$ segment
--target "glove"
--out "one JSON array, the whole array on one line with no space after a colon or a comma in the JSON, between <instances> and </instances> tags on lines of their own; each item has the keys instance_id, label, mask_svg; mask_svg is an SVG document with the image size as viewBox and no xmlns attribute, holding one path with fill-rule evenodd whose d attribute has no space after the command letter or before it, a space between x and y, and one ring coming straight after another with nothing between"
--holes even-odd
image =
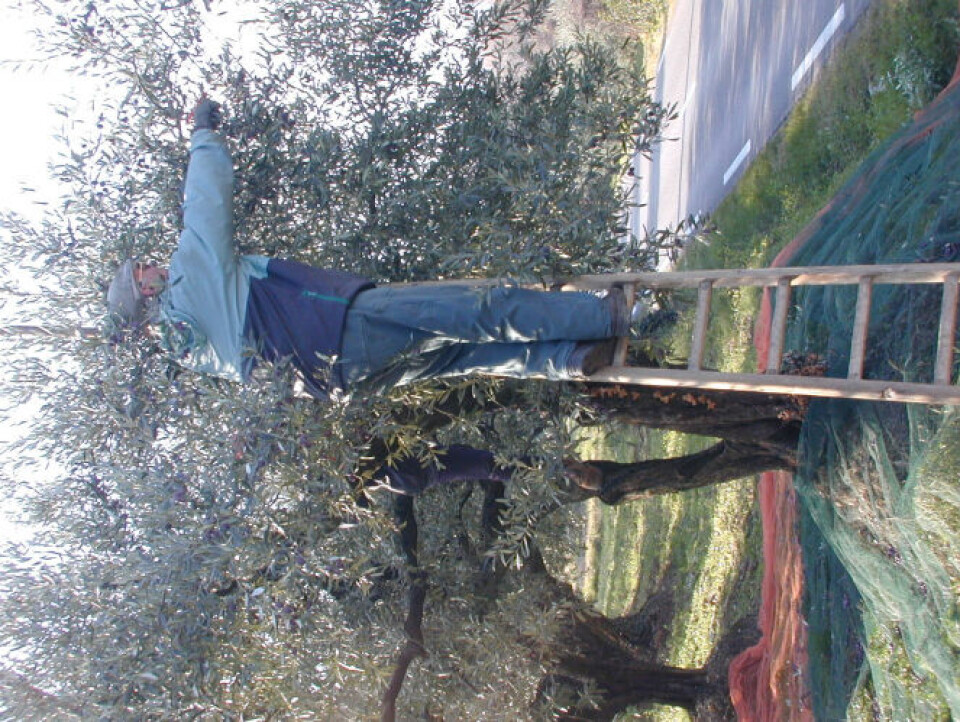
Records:
<instances>
[{"instance_id":1,"label":"glove","mask_svg":"<svg viewBox=\"0 0 960 722\"><path fill-rule=\"evenodd\" d=\"M198 104L191 115L194 122L193 131L202 129L217 130L222 119L220 104L207 98L203 98Z\"/></svg>"}]
</instances>

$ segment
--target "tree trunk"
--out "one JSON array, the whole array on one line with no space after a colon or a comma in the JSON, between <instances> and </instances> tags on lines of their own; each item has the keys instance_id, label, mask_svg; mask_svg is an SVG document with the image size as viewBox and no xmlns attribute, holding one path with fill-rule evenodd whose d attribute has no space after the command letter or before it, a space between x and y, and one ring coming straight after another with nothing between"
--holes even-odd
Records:
<instances>
[{"instance_id":1,"label":"tree trunk","mask_svg":"<svg viewBox=\"0 0 960 722\"><path fill-rule=\"evenodd\" d=\"M408 571L411 583L408 598L408 607L404 630L406 641L399 653L395 667L381 700L381 722L395 722L397 701L410 666L417 659L427 656L422 629L423 616L427 590L427 575L418 567L418 528L414 511L414 502L411 497L397 496L395 507L395 516L400 530L399 539L401 551L409 567Z\"/></svg>"},{"instance_id":2,"label":"tree trunk","mask_svg":"<svg viewBox=\"0 0 960 722\"><path fill-rule=\"evenodd\" d=\"M560 656L559 666L562 673L593 681L605 693L600 716L592 719L609 719L630 705L648 702L671 704L693 709L697 703L718 690L708 680L706 671L702 669L686 669L646 662L629 653L612 622L601 616L590 614L579 618L564 640L576 652Z\"/></svg>"},{"instance_id":3,"label":"tree trunk","mask_svg":"<svg viewBox=\"0 0 960 722\"><path fill-rule=\"evenodd\" d=\"M570 480L580 488L580 495L570 501L596 496L605 504L614 505L658 494L679 492L733 480L770 470L796 468L795 447L768 443L755 443L724 440L700 452L680 457L625 463L610 461L567 461L566 467Z\"/></svg>"},{"instance_id":4,"label":"tree trunk","mask_svg":"<svg viewBox=\"0 0 960 722\"><path fill-rule=\"evenodd\" d=\"M652 703L674 705L693 711L702 702L720 691L708 681L706 670L692 670L634 663L613 663L599 656L564 657L559 663L564 672L550 675L541 682L541 689L558 683L583 688L588 681L603 695L595 708L569 707L557 714L556 719L598 722L611 720L631 706Z\"/></svg>"},{"instance_id":5,"label":"tree trunk","mask_svg":"<svg viewBox=\"0 0 960 722\"><path fill-rule=\"evenodd\" d=\"M576 611L572 614L571 622L554 641L553 657L556 661L555 671L545 677L540 684L540 699L549 687L564 686L576 693L591 685L603 695L596 708L571 706L557 718L567 720L610 720L629 706L646 703L660 703L680 706L690 710L723 690L711 681L706 669L687 669L658 664L649 659L649 653L639 648L621 632L622 625L580 605L571 587L549 575L539 554L534 552L525 570L539 576L551 587L553 595L568 602Z\"/></svg>"}]
</instances>

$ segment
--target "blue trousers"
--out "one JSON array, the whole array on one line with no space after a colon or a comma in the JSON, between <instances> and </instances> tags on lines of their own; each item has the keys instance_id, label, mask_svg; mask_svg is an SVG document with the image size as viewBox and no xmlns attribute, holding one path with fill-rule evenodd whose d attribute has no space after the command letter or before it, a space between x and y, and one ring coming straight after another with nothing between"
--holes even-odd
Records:
<instances>
[{"instance_id":1,"label":"blue trousers","mask_svg":"<svg viewBox=\"0 0 960 722\"><path fill-rule=\"evenodd\" d=\"M409 496L415 496L435 485L452 483L459 481L510 481L515 470L512 466L502 467L497 465L491 452L456 444L441 450L438 454L442 467L435 463L424 463L415 458L408 457L380 469L378 476L385 477L394 490Z\"/></svg>"},{"instance_id":2,"label":"blue trousers","mask_svg":"<svg viewBox=\"0 0 960 722\"><path fill-rule=\"evenodd\" d=\"M346 316L340 362L342 377L348 389L359 385L377 391L426 379L482 374L522 378L565 380L577 377L579 369L570 368L569 359L577 342L611 338L613 324L607 303L595 295L579 292L545 292L508 286L476 286L465 284L384 287L362 291L354 300Z\"/></svg>"}]
</instances>

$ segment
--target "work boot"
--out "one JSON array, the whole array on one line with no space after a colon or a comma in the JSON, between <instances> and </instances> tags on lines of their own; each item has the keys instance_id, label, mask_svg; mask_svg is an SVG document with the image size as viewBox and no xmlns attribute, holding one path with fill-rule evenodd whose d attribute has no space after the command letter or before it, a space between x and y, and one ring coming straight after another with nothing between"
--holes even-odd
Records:
<instances>
[{"instance_id":1,"label":"work boot","mask_svg":"<svg viewBox=\"0 0 960 722\"><path fill-rule=\"evenodd\" d=\"M572 375L582 377L589 377L601 369L612 364L617 341L613 338L597 342L581 342L577 344L568 361L568 368Z\"/></svg>"},{"instance_id":2,"label":"work boot","mask_svg":"<svg viewBox=\"0 0 960 722\"><path fill-rule=\"evenodd\" d=\"M607 303L609 312L611 317L611 336L616 337L625 336L629 334L632 314L632 309L628 308L625 294L622 288L618 286L614 286L609 289L603 299Z\"/></svg>"}]
</instances>

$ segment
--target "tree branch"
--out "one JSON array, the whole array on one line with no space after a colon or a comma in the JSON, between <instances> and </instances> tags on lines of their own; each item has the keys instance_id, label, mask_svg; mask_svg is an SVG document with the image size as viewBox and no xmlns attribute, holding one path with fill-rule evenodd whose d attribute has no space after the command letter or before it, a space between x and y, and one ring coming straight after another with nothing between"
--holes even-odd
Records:
<instances>
[{"instance_id":1,"label":"tree branch","mask_svg":"<svg viewBox=\"0 0 960 722\"><path fill-rule=\"evenodd\" d=\"M3 710L14 715L22 713L24 718L34 715L51 718L68 719L81 718L85 710L81 699L73 696L60 696L44 690L32 684L28 678L23 675L8 669L0 669L0 690L9 694L4 696L10 705Z\"/></svg>"},{"instance_id":2,"label":"tree branch","mask_svg":"<svg viewBox=\"0 0 960 722\"><path fill-rule=\"evenodd\" d=\"M603 503L613 505L658 494L678 492L733 480L770 470L796 468L796 459L793 449L764 443L749 443L724 440L703 451L680 457L625 463L606 461L584 462L584 466L600 471L602 482L599 497Z\"/></svg>"},{"instance_id":3,"label":"tree branch","mask_svg":"<svg viewBox=\"0 0 960 722\"><path fill-rule=\"evenodd\" d=\"M409 594L409 605L407 618L404 627L407 640L399 655L395 668L383 697L380 722L396 722L396 703L408 670L413 661L418 658L428 656L423 642L422 623L427 586L425 573L418 572L412 575L412 584Z\"/></svg>"},{"instance_id":4,"label":"tree branch","mask_svg":"<svg viewBox=\"0 0 960 722\"><path fill-rule=\"evenodd\" d=\"M75 327L49 327L37 325L19 325L15 324L0 326L0 336L33 336L50 337L95 339L103 337L101 332L96 328L79 326Z\"/></svg>"},{"instance_id":5,"label":"tree branch","mask_svg":"<svg viewBox=\"0 0 960 722\"><path fill-rule=\"evenodd\" d=\"M404 626L404 631L407 639L398 657L394 671L384 693L381 708L381 722L395 722L397 700L409 668L415 659L427 656L423 637L422 624L427 587L427 574L418 568L417 558L418 544L418 529L415 517L413 497L399 495L396 500L395 515L400 528L400 538L401 550L409 565L411 585L408 596L408 611Z\"/></svg>"}]
</instances>

